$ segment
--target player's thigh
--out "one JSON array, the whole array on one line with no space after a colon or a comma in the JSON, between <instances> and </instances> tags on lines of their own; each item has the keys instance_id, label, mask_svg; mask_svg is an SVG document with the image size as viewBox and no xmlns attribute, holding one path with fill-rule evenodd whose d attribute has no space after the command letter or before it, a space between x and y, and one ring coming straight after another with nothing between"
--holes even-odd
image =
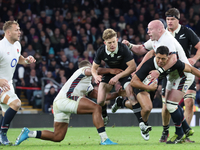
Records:
<instances>
[{"instance_id":1,"label":"player's thigh","mask_svg":"<svg viewBox=\"0 0 200 150\"><path fill-rule=\"evenodd\" d=\"M97 103L101 103L105 101L106 99L106 94L110 92L113 87L113 86L104 82L101 82L99 85L98 90L98 94Z\"/></svg>"},{"instance_id":2,"label":"player's thigh","mask_svg":"<svg viewBox=\"0 0 200 150\"><path fill-rule=\"evenodd\" d=\"M98 111L101 112L101 106L97 104L85 97L82 97L79 102L78 108L77 110L77 114L90 114L94 112L94 111Z\"/></svg>"},{"instance_id":3,"label":"player's thigh","mask_svg":"<svg viewBox=\"0 0 200 150\"><path fill-rule=\"evenodd\" d=\"M184 92L174 89L171 89L171 91L167 93L166 101L167 100L171 100L169 101L177 102L177 103L183 98L184 94Z\"/></svg>"},{"instance_id":4,"label":"player's thigh","mask_svg":"<svg viewBox=\"0 0 200 150\"><path fill-rule=\"evenodd\" d=\"M80 100L80 98L77 99L77 101L66 98L63 99L55 100L53 104L54 118L54 122L62 122L69 123L70 119L70 117L71 113L72 113L76 114L77 112L78 105Z\"/></svg>"},{"instance_id":5,"label":"player's thigh","mask_svg":"<svg viewBox=\"0 0 200 150\"><path fill-rule=\"evenodd\" d=\"M150 96L150 94L148 92L144 91L143 92L139 92L136 97L142 108L147 108L152 109L152 102Z\"/></svg>"}]
</instances>

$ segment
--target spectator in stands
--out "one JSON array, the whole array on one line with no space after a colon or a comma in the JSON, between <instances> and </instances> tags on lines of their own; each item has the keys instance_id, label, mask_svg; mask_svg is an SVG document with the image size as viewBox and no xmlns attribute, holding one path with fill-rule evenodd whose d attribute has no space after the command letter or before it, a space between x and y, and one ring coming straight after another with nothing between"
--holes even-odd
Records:
<instances>
[{"instance_id":1,"label":"spectator in stands","mask_svg":"<svg viewBox=\"0 0 200 150\"><path fill-rule=\"evenodd\" d=\"M89 52L88 51L84 51L83 56L83 60L88 60L92 65L93 59L93 58L89 56Z\"/></svg>"},{"instance_id":2,"label":"spectator in stands","mask_svg":"<svg viewBox=\"0 0 200 150\"><path fill-rule=\"evenodd\" d=\"M60 57L61 59L60 63L60 67L64 69L67 69L70 62L67 57L66 55L62 55Z\"/></svg>"},{"instance_id":3,"label":"spectator in stands","mask_svg":"<svg viewBox=\"0 0 200 150\"><path fill-rule=\"evenodd\" d=\"M51 87L53 86L54 87L56 92L58 92L58 86L54 84L51 80L48 81L50 82L46 84L44 88L44 92L46 96L50 90Z\"/></svg>"},{"instance_id":4,"label":"spectator in stands","mask_svg":"<svg viewBox=\"0 0 200 150\"><path fill-rule=\"evenodd\" d=\"M66 77L65 69L62 69L62 67L56 75L56 80L55 78L56 82L61 83L62 77Z\"/></svg>"},{"instance_id":5,"label":"spectator in stands","mask_svg":"<svg viewBox=\"0 0 200 150\"><path fill-rule=\"evenodd\" d=\"M35 69L31 69L30 74L29 76L25 78L25 81L26 87L40 87L41 85L39 80L37 76L36 75L36 70ZM35 90L27 89L26 91L26 95L29 102L29 104L30 104L32 96L33 96L33 91Z\"/></svg>"},{"instance_id":6,"label":"spectator in stands","mask_svg":"<svg viewBox=\"0 0 200 150\"><path fill-rule=\"evenodd\" d=\"M51 86L49 92L45 95L44 106L44 111L45 113L49 113L50 111L48 110L51 110L53 105L53 102L58 93L56 91L54 87L55 86Z\"/></svg>"},{"instance_id":7,"label":"spectator in stands","mask_svg":"<svg viewBox=\"0 0 200 150\"><path fill-rule=\"evenodd\" d=\"M31 44L29 44L27 48L25 49L25 53L26 51L28 55L34 56L36 52L33 48Z\"/></svg>"},{"instance_id":8,"label":"spectator in stands","mask_svg":"<svg viewBox=\"0 0 200 150\"><path fill-rule=\"evenodd\" d=\"M31 44L32 45L34 50L38 53L42 55L43 53L43 49L42 45L39 40L38 36L35 36L34 35L33 40Z\"/></svg>"},{"instance_id":9,"label":"spectator in stands","mask_svg":"<svg viewBox=\"0 0 200 150\"><path fill-rule=\"evenodd\" d=\"M75 65L74 67L74 63L70 62L67 69L66 70L66 78L69 79L76 70Z\"/></svg>"},{"instance_id":10,"label":"spectator in stands","mask_svg":"<svg viewBox=\"0 0 200 150\"><path fill-rule=\"evenodd\" d=\"M64 49L64 52L68 59L72 58L73 56L73 50L75 50L75 48L73 44L69 44L69 47Z\"/></svg>"}]
</instances>

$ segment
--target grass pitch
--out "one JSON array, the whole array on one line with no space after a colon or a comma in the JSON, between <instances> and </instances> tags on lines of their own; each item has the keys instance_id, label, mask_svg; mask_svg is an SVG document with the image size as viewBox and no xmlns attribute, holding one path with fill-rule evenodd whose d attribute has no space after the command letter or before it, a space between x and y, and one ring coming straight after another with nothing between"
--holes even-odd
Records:
<instances>
[{"instance_id":1,"label":"grass pitch","mask_svg":"<svg viewBox=\"0 0 200 150\"><path fill-rule=\"evenodd\" d=\"M193 127L195 134L191 138L191 140L195 140L195 143L190 143L176 144L170 145L163 143L159 143L159 139L162 131L162 127L154 127L153 125L150 135L150 140L145 142L141 136L139 127L106 127L107 134L111 140L118 143L118 145L114 145L108 146L99 145L100 141L100 138L97 132L95 127L86 128L86 127L82 128L78 128L72 127L69 128L65 138L62 142L58 143L51 142L33 138L29 138L29 139L23 142L18 146L0 146L0 150L2 149L21 150L200 150L200 127ZM8 133L8 137L10 141L14 143L16 138L20 133L22 129L13 129L11 128ZM174 135L175 128L172 125L170 128L170 138ZM42 130L47 129L53 131L53 128L30 128L30 130Z\"/></svg>"}]
</instances>

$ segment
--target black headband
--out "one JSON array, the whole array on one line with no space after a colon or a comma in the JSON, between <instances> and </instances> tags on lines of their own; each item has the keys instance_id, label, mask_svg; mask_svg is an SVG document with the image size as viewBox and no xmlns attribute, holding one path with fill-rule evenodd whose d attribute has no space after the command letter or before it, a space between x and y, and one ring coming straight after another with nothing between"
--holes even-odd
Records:
<instances>
[{"instance_id":1,"label":"black headband","mask_svg":"<svg viewBox=\"0 0 200 150\"><path fill-rule=\"evenodd\" d=\"M168 15L165 17L173 17L179 20L179 18L177 16L173 15Z\"/></svg>"}]
</instances>

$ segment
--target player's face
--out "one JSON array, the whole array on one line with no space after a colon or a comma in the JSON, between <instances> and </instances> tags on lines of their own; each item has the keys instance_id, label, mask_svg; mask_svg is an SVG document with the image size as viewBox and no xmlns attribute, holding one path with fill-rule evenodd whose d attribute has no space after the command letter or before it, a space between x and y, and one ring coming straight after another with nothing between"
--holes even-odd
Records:
<instances>
[{"instance_id":1,"label":"player's face","mask_svg":"<svg viewBox=\"0 0 200 150\"><path fill-rule=\"evenodd\" d=\"M156 62L159 67L161 67L165 66L166 62L167 64L168 56L165 54L163 54L163 55L159 53L157 54L156 55Z\"/></svg>"},{"instance_id":2,"label":"player's face","mask_svg":"<svg viewBox=\"0 0 200 150\"><path fill-rule=\"evenodd\" d=\"M179 24L179 20L174 17L166 17L167 26L169 30L173 31L177 29Z\"/></svg>"},{"instance_id":3,"label":"player's face","mask_svg":"<svg viewBox=\"0 0 200 150\"><path fill-rule=\"evenodd\" d=\"M104 43L107 47L107 49L108 51L113 52L115 51L118 45L118 39L115 37L113 37L113 38L105 40Z\"/></svg>"},{"instance_id":4,"label":"player's face","mask_svg":"<svg viewBox=\"0 0 200 150\"><path fill-rule=\"evenodd\" d=\"M149 36L152 41L158 40L158 36L159 38L158 33L158 29L155 29L157 28L150 23L148 26L148 32L147 32Z\"/></svg>"},{"instance_id":5,"label":"player's face","mask_svg":"<svg viewBox=\"0 0 200 150\"><path fill-rule=\"evenodd\" d=\"M15 24L13 24L11 29L10 30L10 37L13 42L18 41L20 40L20 36L21 32L19 26Z\"/></svg>"}]
</instances>

